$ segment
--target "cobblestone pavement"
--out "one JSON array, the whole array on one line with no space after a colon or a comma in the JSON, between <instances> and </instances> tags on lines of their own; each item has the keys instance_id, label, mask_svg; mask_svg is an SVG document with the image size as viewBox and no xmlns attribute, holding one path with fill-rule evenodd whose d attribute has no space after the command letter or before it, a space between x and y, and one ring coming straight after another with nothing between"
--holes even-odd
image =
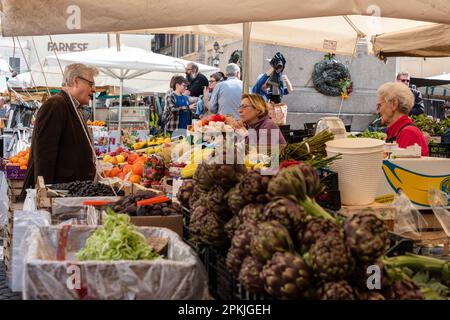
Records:
<instances>
[{"instance_id":1,"label":"cobblestone pavement","mask_svg":"<svg viewBox=\"0 0 450 320\"><path fill-rule=\"evenodd\" d=\"M21 300L22 298L20 293L13 293L9 288L7 284L6 277L6 276L4 265L3 258L0 254L0 300ZM0 238L0 246L2 250L3 248L3 242Z\"/></svg>"}]
</instances>

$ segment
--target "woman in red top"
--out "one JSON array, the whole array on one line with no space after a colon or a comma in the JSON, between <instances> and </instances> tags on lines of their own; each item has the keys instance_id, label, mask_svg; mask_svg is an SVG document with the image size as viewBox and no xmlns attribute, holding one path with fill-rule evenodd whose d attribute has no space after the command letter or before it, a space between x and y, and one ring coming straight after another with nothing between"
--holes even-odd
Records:
<instances>
[{"instance_id":1,"label":"woman in red top","mask_svg":"<svg viewBox=\"0 0 450 320\"><path fill-rule=\"evenodd\" d=\"M405 148L417 144L422 148L422 156L428 156L428 146L422 132L415 126L413 121L408 116L409 113L414 104L414 96L408 87L401 83L390 82L383 85L378 89L378 101L377 108L383 124L388 126L386 142L397 142L400 148Z\"/></svg>"}]
</instances>

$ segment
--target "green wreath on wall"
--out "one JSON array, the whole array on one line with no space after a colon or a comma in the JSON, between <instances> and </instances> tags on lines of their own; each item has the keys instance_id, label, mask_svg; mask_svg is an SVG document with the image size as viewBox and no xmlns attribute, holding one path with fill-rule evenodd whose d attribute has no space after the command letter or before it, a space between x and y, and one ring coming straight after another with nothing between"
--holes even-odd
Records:
<instances>
[{"instance_id":1,"label":"green wreath on wall","mask_svg":"<svg viewBox=\"0 0 450 320\"><path fill-rule=\"evenodd\" d=\"M328 96L341 96L345 99L349 97L349 95L352 91L352 85L350 73L347 67L341 62L334 58L334 54L327 54L325 59L315 64L312 75L313 84L316 90L321 93Z\"/></svg>"}]
</instances>

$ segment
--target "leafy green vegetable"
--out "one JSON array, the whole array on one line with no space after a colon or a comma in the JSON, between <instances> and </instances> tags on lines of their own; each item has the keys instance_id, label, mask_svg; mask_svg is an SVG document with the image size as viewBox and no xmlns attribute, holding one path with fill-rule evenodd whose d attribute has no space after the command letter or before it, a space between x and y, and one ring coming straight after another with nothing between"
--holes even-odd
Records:
<instances>
[{"instance_id":1,"label":"leafy green vegetable","mask_svg":"<svg viewBox=\"0 0 450 320\"><path fill-rule=\"evenodd\" d=\"M77 254L77 258L82 261L87 260L150 260L160 257L157 253L153 251L142 234L135 229L135 226L130 223L130 217L125 214L118 214L108 207L104 225L96 230L86 241L85 246Z\"/></svg>"},{"instance_id":2,"label":"leafy green vegetable","mask_svg":"<svg viewBox=\"0 0 450 320\"><path fill-rule=\"evenodd\" d=\"M348 138L357 138L355 137L369 138L383 140L385 140L386 136L386 134L381 131L374 131L372 132L367 129L363 132L363 133L355 135L350 134L349 136L348 134Z\"/></svg>"},{"instance_id":3,"label":"leafy green vegetable","mask_svg":"<svg viewBox=\"0 0 450 320\"><path fill-rule=\"evenodd\" d=\"M443 135L450 124L450 118L447 118L439 122L432 119L428 117L424 114L422 114L418 116L411 116L411 118L419 129L424 132L426 132L432 136L439 136Z\"/></svg>"}]
</instances>

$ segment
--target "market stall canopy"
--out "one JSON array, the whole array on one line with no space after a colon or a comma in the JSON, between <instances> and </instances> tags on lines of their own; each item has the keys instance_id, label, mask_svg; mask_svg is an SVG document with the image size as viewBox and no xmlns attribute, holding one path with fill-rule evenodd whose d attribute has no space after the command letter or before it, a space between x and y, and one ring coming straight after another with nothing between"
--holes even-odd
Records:
<instances>
[{"instance_id":1,"label":"market stall canopy","mask_svg":"<svg viewBox=\"0 0 450 320\"><path fill-rule=\"evenodd\" d=\"M411 85L415 85L417 87L424 87L437 86L441 86L450 84L450 76L448 73L447 75L447 79L439 79L427 78L411 77Z\"/></svg>"},{"instance_id":2,"label":"market stall canopy","mask_svg":"<svg viewBox=\"0 0 450 320\"><path fill-rule=\"evenodd\" d=\"M131 0L79 0L49 1L44 3L40 0L1 0L2 8L4 15L2 19L2 32L4 36L21 36L78 33L123 31L203 24L227 24L247 22L270 21L318 17L352 15L373 15L394 18L399 18L450 24L450 4L448 0L408 0L396 1L380 0L376 1L370 0L329 0L325 1L305 0L300 2L289 0L250 0L246 1L238 0L230 0L226 1L216 0L207 1L201 0L192 0L188 2L180 0L153 1ZM330 31L335 27L330 24Z\"/></svg>"},{"instance_id":3,"label":"market stall canopy","mask_svg":"<svg viewBox=\"0 0 450 320\"><path fill-rule=\"evenodd\" d=\"M120 96L123 97L124 80L128 86L128 81L153 72L166 73L165 92L169 89L170 79L174 73L184 73L187 65L190 61L154 53L138 48L122 46L119 51L116 47L68 53L56 56L48 56L47 60L50 64L57 65L62 62L63 64L80 63L96 67L104 74L120 81ZM218 68L198 63L199 71L206 74L210 74L220 70ZM119 101L119 125L118 129L120 132L121 124L121 116L122 98Z\"/></svg>"},{"instance_id":4,"label":"market stall canopy","mask_svg":"<svg viewBox=\"0 0 450 320\"><path fill-rule=\"evenodd\" d=\"M350 16L336 16L277 21L255 22L251 24L250 41L254 42L295 47L319 51L330 52L346 55L353 55L357 38L370 37L377 34L433 25L432 23L405 19L384 18L356 15ZM243 29L242 24L230 24L228 25L196 25L180 27L153 29L134 31L134 33L163 34L199 34L217 37L243 39Z\"/></svg>"},{"instance_id":5,"label":"market stall canopy","mask_svg":"<svg viewBox=\"0 0 450 320\"><path fill-rule=\"evenodd\" d=\"M432 24L430 25L420 26L409 29L377 35L372 37L373 50L377 55L385 57L396 56L427 57L450 57L450 25L438 24Z\"/></svg>"},{"instance_id":6,"label":"market stall canopy","mask_svg":"<svg viewBox=\"0 0 450 320\"><path fill-rule=\"evenodd\" d=\"M51 55L47 57L49 65L56 65L58 56L59 61L65 64L74 63L82 63L96 67L106 74L119 78L131 79L142 74L154 71L173 73L185 73L185 67L191 61L155 53L142 49L133 47L121 46L120 51L115 47L100 49L75 52L65 54L61 54L57 56ZM200 72L209 73L219 71L218 68L202 64L198 64Z\"/></svg>"}]
</instances>

